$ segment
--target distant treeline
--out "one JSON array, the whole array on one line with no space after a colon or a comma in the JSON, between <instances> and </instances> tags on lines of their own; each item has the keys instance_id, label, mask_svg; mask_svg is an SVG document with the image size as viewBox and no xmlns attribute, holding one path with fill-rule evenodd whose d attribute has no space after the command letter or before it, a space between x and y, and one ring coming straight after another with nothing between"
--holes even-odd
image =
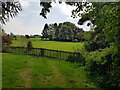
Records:
<instances>
[{"instance_id":1,"label":"distant treeline","mask_svg":"<svg viewBox=\"0 0 120 90\"><path fill-rule=\"evenodd\" d=\"M56 24L58 23L51 24L47 25L49 24L45 24L44 28L42 32L42 37L41 37L44 41L47 37L49 40L64 41L83 41L84 39L83 35L84 31L83 29L79 28L74 24L70 22L63 22L65 23L60 23Z\"/></svg>"}]
</instances>

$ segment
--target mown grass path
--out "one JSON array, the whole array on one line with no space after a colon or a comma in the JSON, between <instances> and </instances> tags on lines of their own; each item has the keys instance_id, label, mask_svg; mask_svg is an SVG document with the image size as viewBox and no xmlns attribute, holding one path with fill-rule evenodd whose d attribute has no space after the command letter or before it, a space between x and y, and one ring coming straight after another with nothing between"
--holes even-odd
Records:
<instances>
[{"instance_id":1,"label":"mown grass path","mask_svg":"<svg viewBox=\"0 0 120 90\"><path fill-rule=\"evenodd\" d=\"M31 80L32 76L31 78L32 66L33 62L30 61L32 60L28 60L27 63L26 69L25 67L20 73L20 76L24 82L24 85L21 87L26 88L30 88L31 87L30 84Z\"/></svg>"},{"instance_id":2,"label":"mown grass path","mask_svg":"<svg viewBox=\"0 0 120 90\"><path fill-rule=\"evenodd\" d=\"M92 88L96 87L96 86L92 84L86 76L86 72L84 71L84 67L78 67L76 64L64 61L63 60L53 59L42 57L38 57L40 58L33 56L26 55L14 54L9 54L5 53L7 54L3 54L3 88Z\"/></svg>"},{"instance_id":3,"label":"mown grass path","mask_svg":"<svg viewBox=\"0 0 120 90\"><path fill-rule=\"evenodd\" d=\"M69 84L65 78L64 75L63 76L57 67L56 67L55 63L50 62L54 75L53 79L54 78L53 82L54 80L54 84L55 82L56 84L66 86L68 84Z\"/></svg>"}]
</instances>

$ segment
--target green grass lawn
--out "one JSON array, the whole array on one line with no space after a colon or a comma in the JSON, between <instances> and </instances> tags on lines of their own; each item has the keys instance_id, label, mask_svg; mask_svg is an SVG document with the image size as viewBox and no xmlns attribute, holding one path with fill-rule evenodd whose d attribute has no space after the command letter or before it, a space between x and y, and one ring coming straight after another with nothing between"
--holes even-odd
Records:
<instances>
[{"instance_id":1,"label":"green grass lawn","mask_svg":"<svg viewBox=\"0 0 120 90\"><path fill-rule=\"evenodd\" d=\"M18 54L13 54L3 53L2 66L3 71L2 76L3 74L2 82L3 88L92 88L96 87L96 86L92 84L86 76L86 72L84 71L84 67L78 67L77 64L69 62L67 62L63 60L53 59L52 58L38 57L40 58L33 56Z\"/></svg>"},{"instance_id":2,"label":"green grass lawn","mask_svg":"<svg viewBox=\"0 0 120 90\"><path fill-rule=\"evenodd\" d=\"M83 47L83 42L65 42L51 41L41 41L40 38L30 38L30 39L32 42L34 48L43 48L55 50L66 51L73 51L71 52L82 49ZM20 46L20 40L18 39L16 40L14 40L12 44L12 46Z\"/></svg>"}]
</instances>

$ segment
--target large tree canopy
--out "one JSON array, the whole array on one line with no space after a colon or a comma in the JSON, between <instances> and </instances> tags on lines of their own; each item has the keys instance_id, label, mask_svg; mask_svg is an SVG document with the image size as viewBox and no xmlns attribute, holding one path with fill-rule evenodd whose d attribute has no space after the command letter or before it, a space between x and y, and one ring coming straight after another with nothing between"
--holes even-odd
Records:
<instances>
[{"instance_id":1,"label":"large tree canopy","mask_svg":"<svg viewBox=\"0 0 120 90\"><path fill-rule=\"evenodd\" d=\"M65 22L61 23L57 24L58 23L51 24L47 25L49 24L45 24L44 28L42 32L42 38L49 38L49 40L65 41L72 41L74 39L75 31L77 27L76 25L70 22Z\"/></svg>"},{"instance_id":2,"label":"large tree canopy","mask_svg":"<svg viewBox=\"0 0 120 90\"><path fill-rule=\"evenodd\" d=\"M96 25L95 31L95 35L94 35L95 37L98 33L103 34L104 34L105 38L101 38L104 39L101 41L108 41L113 42L111 41L115 42L117 40L118 32L118 26L120 25L119 20L119 15L120 7L119 9L120 3L120 2L91 2L93 3L85 2L66 2L66 4L68 4L72 6L76 6L76 9L71 12L72 13L72 17L74 18L78 16L82 17L78 22L79 25L83 24L83 22L87 20L91 20L91 21L94 25L95 27ZM46 16L48 10L50 12L51 7L47 7L51 5L51 2L47 3L44 2L43 4L41 1L43 8L41 12L43 14L41 14L44 18L44 14ZM48 9L46 12L46 8ZM84 13L79 12L81 11ZM99 38L98 35L97 37ZM101 36L100 34L99 36Z\"/></svg>"},{"instance_id":3,"label":"large tree canopy","mask_svg":"<svg viewBox=\"0 0 120 90\"><path fill-rule=\"evenodd\" d=\"M10 0L6 1L7 0L1 0L0 3L0 25L6 24L6 22L8 22L10 17L12 17L12 18L16 16L22 9L22 7L19 1L17 0L12 0L8 1Z\"/></svg>"}]
</instances>

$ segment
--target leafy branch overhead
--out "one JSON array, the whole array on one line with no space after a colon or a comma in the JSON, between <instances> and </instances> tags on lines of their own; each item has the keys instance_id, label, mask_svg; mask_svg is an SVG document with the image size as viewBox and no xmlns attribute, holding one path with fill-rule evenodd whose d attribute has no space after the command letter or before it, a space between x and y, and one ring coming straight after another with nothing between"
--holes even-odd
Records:
<instances>
[{"instance_id":1,"label":"leafy branch overhead","mask_svg":"<svg viewBox=\"0 0 120 90\"><path fill-rule=\"evenodd\" d=\"M0 1L0 10L1 8L0 12L1 18L0 16L1 22L0 20L0 25L6 24L6 22L8 22L11 16L12 18L16 16L17 16L17 15L22 9L22 7L19 1L16 1L14 0L10 2L2 1Z\"/></svg>"},{"instance_id":2,"label":"leafy branch overhead","mask_svg":"<svg viewBox=\"0 0 120 90\"><path fill-rule=\"evenodd\" d=\"M115 34L115 33L114 34L114 35L110 32L112 32L116 32L115 27L117 28L119 24L118 23L119 17L118 19L119 13L119 8L120 2L94 2L88 3L90 2L66 2L66 4L73 6L74 6L77 8L70 13L72 13L72 17L74 18L78 16L80 17L79 21L78 22L79 25L82 25L84 21L89 20L94 24L95 27L96 25L95 32L96 33L102 32L101 33L101 34L105 34L106 40L109 41L114 41L115 39L116 38L110 36L112 35L115 36L118 34L117 32L116 35ZM52 2L47 3L49 2L45 3L41 2L43 7L41 11L41 14L40 15L46 18L47 13L49 13L51 8L52 8L51 3ZM114 24L114 29L113 27ZM89 27L89 24L88 25Z\"/></svg>"},{"instance_id":3,"label":"leafy branch overhead","mask_svg":"<svg viewBox=\"0 0 120 90\"><path fill-rule=\"evenodd\" d=\"M40 5L45 8L42 8L40 15L44 17L44 18L48 18L46 17L47 13L51 12L50 11L51 6L52 7L51 3L53 2L41 2Z\"/></svg>"},{"instance_id":4,"label":"leafy branch overhead","mask_svg":"<svg viewBox=\"0 0 120 90\"><path fill-rule=\"evenodd\" d=\"M85 21L90 19L86 18L88 19L84 18L85 19L81 18L81 17L92 10L93 9L93 5L92 7L91 3L85 2L65 2L66 4L72 6L76 7L77 8L70 13L72 14L71 17L76 18L78 15L81 19L80 18L81 22L79 22L79 24L83 24L84 20ZM40 13L41 16L45 18L47 18L47 13L49 13L51 8L52 8L52 4L51 6L52 2L52 0L49 2L40 2L40 6L42 6L43 7ZM59 1L59 5L60 4L63 2ZM53 1L54 3L56 2L54 1ZM83 12L80 12L81 11Z\"/></svg>"}]
</instances>

